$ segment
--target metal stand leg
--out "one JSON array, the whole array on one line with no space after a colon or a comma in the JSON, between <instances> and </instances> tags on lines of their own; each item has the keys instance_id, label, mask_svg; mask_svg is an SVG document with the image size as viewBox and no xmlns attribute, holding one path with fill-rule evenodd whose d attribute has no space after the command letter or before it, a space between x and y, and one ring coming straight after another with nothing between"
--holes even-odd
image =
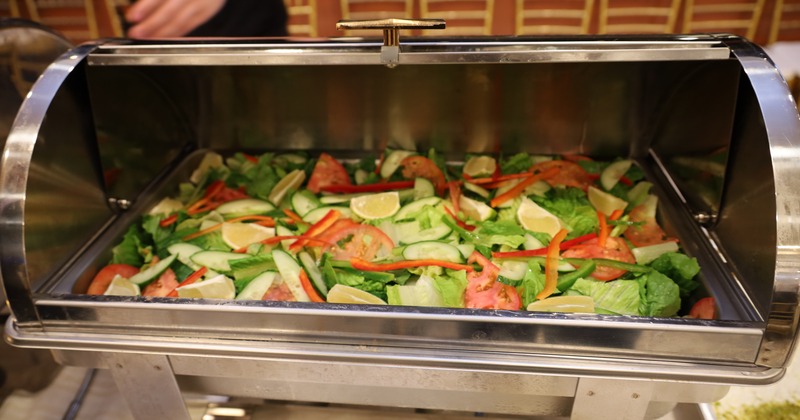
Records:
<instances>
[{"instance_id":1,"label":"metal stand leg","mask_svg":"<svg viewBox=\"0 0 800 420\"><path fill-rule=\"evenodd\" d=\"M104 356L114 380L120 391L124 396L131 411L136 419L149 420L162 418L178 420L182 419L189 420L190 418L168 358L162 355L111 353L105 353Z\"/></svg>"},{"instance_id":2,"label":"metal stand leg","mask_svg":"<svg viewBox=\"0 0 800 420\"><path fill-rule=\"evenodd\" d=\"M581 378L578 382L571 418L575 420L589 419L594 420L640 420L644 418L652 397L654 384L649 381L631 381L585 378Z\"/></svg>"}]
</instances>

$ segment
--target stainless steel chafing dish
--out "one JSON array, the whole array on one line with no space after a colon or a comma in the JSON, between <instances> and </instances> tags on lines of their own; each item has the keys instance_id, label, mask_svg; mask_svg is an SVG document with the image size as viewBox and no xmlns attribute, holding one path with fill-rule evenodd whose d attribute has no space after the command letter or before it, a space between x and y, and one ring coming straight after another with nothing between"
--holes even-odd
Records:
<instances>
[{"instance_id":1,"label":"stainless steel chafing dish","mask_svg":"<svg viewBox=\"0 0 800 420\"><path fill-rule=\"evenodd\" d=\"M181 391L263 398L601 419L658 417L680 402L709 402L721 398L731 384L766 384L780 380L797 339L800 274L800 198L795 184L800 177L800 120L783 79L763 50L743 39L724 35L612 37L409 39L399 42L391 32L385 43L359 39L294 40L106 41L79 46L52 63L22 105L4 150L0 180L0 252L2 277L13 315L6 327L7 339L15 345L53 349L61 363L109 369L139 418L187 418ZM643 168L663 203L661 220L701 264L704 291L718 301L722 318L714 321L423 308L100 297L80 294L129 224L191 173L205 150L324 150L347 156L382 149L388 145L437 149L457 155L465 151L575 153L599 157L630 156Z\"/></svg>"}]
</instances>

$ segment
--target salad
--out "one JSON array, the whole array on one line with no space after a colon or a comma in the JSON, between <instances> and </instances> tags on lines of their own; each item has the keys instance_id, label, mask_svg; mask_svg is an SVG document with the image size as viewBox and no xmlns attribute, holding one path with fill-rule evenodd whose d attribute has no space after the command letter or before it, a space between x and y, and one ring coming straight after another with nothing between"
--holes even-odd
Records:
<instances>
[{"instance_id":1,"label":"salad","mask_svg":"<svg viewBox=\"0 0 800 420\"><path fill-rule=\"evenodd\" d=\"M631 160L598 161L582 156L544 156L521 153L509 156L467 154L461 162L446 162L439 153L387 149L380 158L340 161L325 152L313 159L302 153L222 156L210 151L175 197L165 198L129 229L112 253L111 261L95 275L86 293L108 295L400 305L538 311L581 312L657 317L685 316L714 318L715 303L707 297L689 311L686 304L699 285L697 260L682 252L678 240L667 235L656 220L658 201L640 168Z\"/></svg>"}]
</instances>

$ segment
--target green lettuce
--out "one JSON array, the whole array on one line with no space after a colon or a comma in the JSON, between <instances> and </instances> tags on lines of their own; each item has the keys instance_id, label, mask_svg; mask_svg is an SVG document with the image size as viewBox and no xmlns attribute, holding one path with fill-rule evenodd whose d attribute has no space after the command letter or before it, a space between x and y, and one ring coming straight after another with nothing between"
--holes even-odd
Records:
<instances>
[{"instance_id":1,"label":"green lettuce","mask_svg":"<svg viewBox=\"0 0 800 420\"><path fill-rule=\"evenodd\" d=\"M638 280L617 280L608 282L581 278L574 283L572 287L565 292L564 295L576 295L589 296L593 298L595 305L595 311L602 314L623 315L640 315L640 307L641 303L640 290L640 286Z\"/></svg>"},{"instance_id":2,"label":"green lettuce","mask_svg":"<svg viewBox=\"0 0 800 420\"><path fill-rule=\"evenodd\" d=\"M500 165L501 170L503 174L518 173L528 171L532 165L532 160L530 155L526 153L522 152L523 153L518 153L506 159L501 160Z\"/></svg>"},{"instance_id":3,"label":"green lettuce","mask_svg":"<svg viewBox=\"0 0 800 420\"><path fill-rule=\"evenodd\" d=\"M554 188L548 191L543 197L537 196L532 196L531 199L545 209L559 218L570 232L567 238L573 238L597 231L599 224L596 211L589 201L586 195L581 189L568 187L566 188Z\"/></svg>"},{"instance_id":4,"label":"green lettuce","mask_svg":"<svg viewBox=\"0 0 800 420\"><path fill-rule=\"evenodd\" d=\"M638 278L640 286L640 297L641 299L639 311L641 316L666 317L670 317L676 315L681 306L681 302L678 285L669 278L657 271L652 271Z\"/></svg>"},{"instance_id":5,"label":"green lettuce","mask_svg":"<svg viewBox=\"0 0 800 420\"><path fill-rule=\"evenodd\" d=\"M534 260L528 260L528 270L522 280L521 284L517 286L517 290L520 296L522 304L522 308L526 308L531 303L535 301L537 294L544 290L545 284L545 274L541 266Z\"/></svg>"},{"instance_id":6,"label":"green lettuce","mask_svg":"<svg viewBox=\"0 0 800 420\"><path fill-rule=\"evenodd\" d=\"M120 243L112 249L112 255L111 264L126 264L138 267L142 266L146 262L140 250L147 247L144 243L146 241L145 232L135 224L130 226Z\"/></svg>"},{"instance_id":7,"label":"green lettuce","mask_svg":"<svg viewBox=\"0 0 800 420\"><path fill-rule=\"evenodd\" d=\"M682 253L671 252L663 254L651 263L650 267L673 280L680 287L680 297L687 298L700 284L696 277L700 270L697 260Z\"/></svg>"},{"instance_id":8,"label":"green lettuce","mask_svg":"<svg viewBox=\"0 0 800 420\"><path fill-rule=\"evenodd\" d=\"M525 230L515 223L510 221L499 221L495 222L487 221L480 224L480 228L473 233L476 238L476 245L482 245L487 247L491 247L495 245L504 245L514 249L518 248L525 240Z\"/></svg>"}]
</instances>

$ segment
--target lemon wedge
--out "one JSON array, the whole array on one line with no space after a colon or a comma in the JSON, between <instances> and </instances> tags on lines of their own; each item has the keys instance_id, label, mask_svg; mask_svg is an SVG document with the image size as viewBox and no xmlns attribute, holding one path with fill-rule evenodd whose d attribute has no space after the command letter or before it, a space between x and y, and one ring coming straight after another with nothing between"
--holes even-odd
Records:
<instances>
[{"instance_id":1,"label":"lemon wedge","mask_svg":"<svg viewBox=\"0 0 800 420\"><path fill-rule=\"evenodd\" d=\"M517 211L517 219L521 226L528 230L535 232L543 232L553 236L563 227L558 217L549 212L528 198L524 198L521 203Z\"/></svg>"},{"instance_id":2,"label":"lemon wedge","mask_svg":"<svg viewBox=\"0 0 800 420\"><path fill-rule=\"evenodd\" d=\"M489 156L476 156L469 159L463 167L463 173L472 177L484 177L492 175L495 171L497 166L496 160Z\"/></svg>"},{"instance_id":3,"label":"lemon wedge","mask_svg":"<svg viewBox=\"0 0 800 420\"><path fill-rule=\"evenodd\" d=\"M487 220L495 215L496 211L486 204L476 200L471 199L462 195L459 199L459 206L461 211L468 217L477 221L483 221Z\"/></svg>"},{"instance_id":4,"label":"lemon wedge","mask_svg":"<svg viewBox=\"0 0 800 420\"><path fill-rule=\"evenodd\" d=\"M532 302L525 308L529 311L548 312L590 313L595 313L595 307L593 298L589 296L558 296Z\"/></svg>"},{"instance_id":5,"label":"lemon wedge","mask_svg":"<svg viewBox=\"0 0 800 420\"><path fill-rule=\"evenodd\" d=\"M366 220L372 220L390 217L397 213L400 208L399 192L393 191L383 193L366 195L353 198L350 202L350 209L358 216Z\"/></svg>"},{"instance_id":6,"label":"lemon wedge","mask_svg":"<svg viewBox=\"0 0 800 420\"><path fill-rule=\"evenodd\" d=\"M246 247L251 244L256 243L275 236L275 228L266 227L251 223L223 223L221 230L221 235L224 242L234 250Z\"/></svg>"},{"instance_id":7,"label":"lemon wedge","mask_svg":"<svg viewBox=\"0 0 800 420\"><path fill-rule=\"evenodd\" d=\"M602 191L590 185L587 192L588 199L594 208L609 217L615 210L623 210L628 206L628 202L611 194Z\"/></svg>"},{"instance_id":8,"label":"lemon wedge","mask_svg":"<svg viewBox=\"0 0 800 420\"><path fill-rule=\"evenodd\" d=\"M228 299L233 299L235 295L235 287L232 280L223 275L219 275L210 279L195 283L179 287L176 290L179 297L186 298Z\"/></svg>"},{"instance_id":9,"label":"lemon wedge","mask_svg":"<svg viewBox=\"0 0 800 420\"><path fill-rule=\"evenodd\" d=\"M327 297L327 303L354 304L381 304L385 306L386 302L379 298L367 292L353 287L340 284L335 284L329 291Z\"/></svg>"},{"instance_id":10,"label":"lemon wedge","mask_svg":"<svg viewBox=\"0 0 800 420\"><path fill-rule=\"evenodd\" d=\"M133 283L127 279L117 274L112 280L108 287L104 293L104 295L121 296L137 296L141 294L139 286Z\"/></svg>"},{"instance_id":11,"label":"lemon wedge","mask_svg":"<svg viewBox=\"0 0 800 420\"><path fill-rule=\"evenodd\" d=\"M274 205L279 206L283 199L291 192L295 191L301 186L305 179L305 171L297 169L290 172L281 179L273 188L268 197L269 201Z\"/></svg>"}]
</instances>

